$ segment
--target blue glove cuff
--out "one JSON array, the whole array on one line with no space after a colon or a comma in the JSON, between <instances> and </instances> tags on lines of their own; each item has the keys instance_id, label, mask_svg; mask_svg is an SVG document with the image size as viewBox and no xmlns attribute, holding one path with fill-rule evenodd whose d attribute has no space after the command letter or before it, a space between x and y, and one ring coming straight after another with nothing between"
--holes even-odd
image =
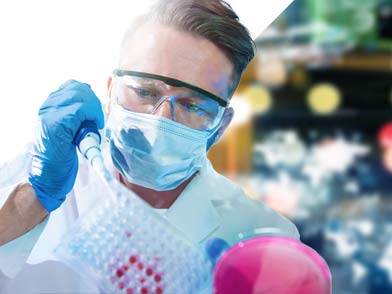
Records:
<instances>
[{"instance_id":1,"label":"blue glove cuff","mask_svg":"<svg viewBox=\"0 0 392 294\"><path fill-rule=\"evenodd\" d=\"M42 190L38 185L35 177L30 174L28 180L32 187L38 200L47 211L50 212L56 209L62 204L65 199L65 197L60 197L58 196L54 197L49 195Z\"/></svg>"},{"instance_id":2,"label":"blue glove cuff","mask_svg":"<svg viewBox=\"0 0 392 294\"><path fill-rule=\"evenodd\" d=\"M37 198L47 211L50 212L58 208L64 201L67 194L71 191L74 184L78 168L78 161L76 156L72 161L65 164L50 164L45 161L45 174L42 174L42 159L38 156L33 156L31 171L28 180L32 187L35 193Z\"/></svg>"}]
</instances>

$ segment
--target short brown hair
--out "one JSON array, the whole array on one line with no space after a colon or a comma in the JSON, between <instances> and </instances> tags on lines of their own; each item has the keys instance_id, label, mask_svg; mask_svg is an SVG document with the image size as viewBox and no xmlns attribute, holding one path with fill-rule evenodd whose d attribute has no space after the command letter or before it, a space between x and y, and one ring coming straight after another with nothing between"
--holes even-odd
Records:
<instances>
[{"instance_id":1,"label":"short brown hair","mask_svg":"<svg viewBox=\"0 0 392 294\"><path fill-rule=\"evenodd\" d=\"M243 71L254 56L255 45L247 29L239 21L238 17L229 4L221 0L156 0L152 6L148 13L138 18L132 25L126 34L125 38L139 26L148 21L151 21L176 28L177 29L197 35L210 41L220 49L233 64L233 69L232 84L230 88L230 94L233 94L239 83Z\"/></svg>"}]
</instances>

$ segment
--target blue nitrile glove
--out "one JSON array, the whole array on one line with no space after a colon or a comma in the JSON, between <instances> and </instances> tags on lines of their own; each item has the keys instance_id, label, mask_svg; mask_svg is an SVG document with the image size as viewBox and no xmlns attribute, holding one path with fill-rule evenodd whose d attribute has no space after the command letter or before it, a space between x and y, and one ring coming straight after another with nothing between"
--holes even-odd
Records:
<instances>
[{"instance_id":1,"label":"blue nitrile glove","mask_svg":"<svg viewBox=\"0 0 392 294\"><path fill-rule=\"evenodd\" d=\"M221 255L229 248L229 244L223 239L219 238L212 238L207 241L205 245L205 248L207 256L210 260L213 265L214 266Z\"/></svg>"},{"instance_id":2,"label":"blue nitrile glove","mask_svg":"<svg viewBox=\"0 0 392 294\"><path fill-rule=\"evenodd\" d=\"M91 89L89 85L74 80L70 80L65 83L56 91L50 94L39 110L39 119L35 139L31 170L29 174L29 180L40 203L45 207L47 211L52 211L60 206L65 199L66 195L70 192L74 184L76 178L78 167L78 160L76 152L76 147L73 142L75 136L83 121L88 120L94 121L99 129L102 129L104 125L104 117L100 101Z\"/></svg>"}]
</instances>

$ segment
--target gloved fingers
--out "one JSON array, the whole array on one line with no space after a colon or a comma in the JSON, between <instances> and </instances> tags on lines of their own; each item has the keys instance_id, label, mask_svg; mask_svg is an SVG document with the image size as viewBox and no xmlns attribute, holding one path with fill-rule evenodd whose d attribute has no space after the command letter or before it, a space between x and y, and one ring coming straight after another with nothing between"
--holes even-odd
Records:
<instances>
[{"instance_id":1,"label":"gloved fingers","mask_svg":"<svg viewBox=\"0 0 392 294\"><path fill-rule=\"evenodd\" d=\"M92 100L87 103L83 103L79 106L81 107L76 112L76 114L79 119L80 123L81 123L86 120L91 120L95 122L97 126L98 129L102 129L104 126L104 115L102 106L100 101L98 98Z\"/></svg>"},{"instance_id":2,"label":"gloved fingers","mask_svg":"<svg viewBox=\"0 0 392 294\"><path fill-rule=\"evenodd\" d=\"M78 129L84 120L90 120L94 121L99 129L104 128L104 116L101 103L99 99L91 89L90 85L73 80L70 80L65 83L57 90L49 95L49 96L40 108L39 115L42 116L48 116L53 117L55 112L57 119L61 118L65 116L69 116L67 120L69 121L68 127L72 129Z\"/></svg>"},{"instance_id":3,"label":"gloved fingers","mask_svg":"<svg viewBox=\"0 0 392 294\"><path fill-rule=\"evenodd\" d=\"M66 87L75 85L80 84L80 82L76 80L72 79L70 79L68 80L61 85L60 85L59 89L66 88ZM90 86L88 83L84 83L82 84L86 85L91 88L91 84Z\"/></svg>"},{"instance_id":4,"label":"gloved fingers","mask_svg":"<svg viewBox=\"0 0 392 294\"><path fill-rule=\"evenodd\" d=\"M229 248L229 246L228 242L221 238L212 238L206 242L205 248L207 256L211 261L214 265L222 254Z\"/></svg>"},{"instance_id":5,"label":"gloved fingers","mask_svg":"<svg viewBox=\"0 0 392 294\"><path fill-rule=\"evenodd\" d=\"M57 127L50 122L46 121L41 121L37 126L35 132L34 150L33 155L41 154L45 154L45 157L51 158L51 161L56 164L58 162L64 161L64 158L68 158L76 156L76 147L72 144L73 138L73 132L62 124L57 122Z\"/></svg>"},{"instance_id":6,"label":"gloved fingers","mask_svg":"<svg viewBox=\"0 0 392 294\"><path fill-rule=\"evenodd\" d=\"M91 89L90 85L86 83L82 83L78 81L70 79L61 85L60 86L59 88L54 91L50 93L48 97L43 104L42 107L46 107L55 106L59 104L61 102L67 103L68 102L66 101L70 99L64 99L63 95L66 93L68 94L66 96L72 97L76 93L72 93L71 91L80 92L84 92L84 94L81 99L83 99L83 96L87 96L89 96L85 94L92 93L95 95Z\"/></svg>"},{"instance_id":7,"label":"gloved fingers","mask_svg":"<svg viewBox=\"0 0 392 294\"><path fill-rule=\"evenodd\" d=\"M100 103L99 99L92 90L88 84L83 83L73 80L68 80L65 84L55 91L51 93L41 106L41 110L49 108L58 108L79 102L84 103Z\"/></svg>"},{"instance_id":8,"label":"gloved fingers","mask_svg":"<svg viewBox=\"0 0 392 294\"><path fill-rule=\"evenodd\" d=\"M77 103L70 105L66 106L66 113L58 123L64 127L69 130L70 137L68 141L73 141L76 134L83 122L87 120L94 121L96 124L98 129L102 129L104 126L104 116L102 108L100 102L99 104L95 103Z\"/></svg>"},{"instance_id":9,"label":"gloved fingers","mask_svg":"<svg viewBox=\"0 0 392 294\"><path fill-rule=\"evenodd\" d=\"M43 160L38 156L34 156L32 160L32 165L28 180L32 186L38 199L45 209L50 212L58 208L65 199L67 194L71 191L74 184L78 168L78 158L75 156L66 162L51 160L52 161Z\"/></svg>"}]
</instances>

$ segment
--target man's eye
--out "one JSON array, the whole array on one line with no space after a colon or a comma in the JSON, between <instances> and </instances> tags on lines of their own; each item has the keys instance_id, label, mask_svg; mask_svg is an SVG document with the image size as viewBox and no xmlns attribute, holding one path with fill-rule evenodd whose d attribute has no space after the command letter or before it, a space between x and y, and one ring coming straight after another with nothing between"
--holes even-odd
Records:
<instances>
[{"instance_id":1,"label":"man's eye","mask_svg":"<svg viewBox=\"0 0 392 294\"><path fill-rule=\"evenodd\" d=\"M190 111L194 112L199 110L200 109L198 105L189 101L179 101L180 105L189 111Z\"/></svg>"},{"instance_id":2,"label":"man's eye","mask_svg":"<svg viewBox=\"0 0 392 294\"><path fill-rule=\"evenodd\" d=\"M139 96L145 97L149 97L153 96L152 90L151 92L149 89L138 88L136 91Z\"/></svg>"},{"instance_id":3,"label":"man's eye","mask_svg":"<svg viewBox=\"0 0 392 294\"><path fill-rule=\"evenodd\" d=\"M131 88L139 97L144 98L156 98L158 96L156 92L157 91L152 90L148 88L141 88L131 87Z\"/></svg>"},{"instance_id":4,"label":"man's eye","mask_svg":"<svg viewBox=\"0 0 392 294\"><path fill-rule=\"evenodd\" d=\"M206 114L206 111L200 107L201 106L193 102L189 101L180 101L181 106L185 108L188 112L195 113L202 116Z\"/></svg>"},{"instance_id":5,"label":"man's eye","mask_svg":"<svg viewBox=\"0 0 392 294\"><path fill-rule=\"evenodd\" d=\"M188 110L194 112L199 111L201 110L199 106L195 104L188 104L187 106Z\"/></svg>"}]
</instances>

